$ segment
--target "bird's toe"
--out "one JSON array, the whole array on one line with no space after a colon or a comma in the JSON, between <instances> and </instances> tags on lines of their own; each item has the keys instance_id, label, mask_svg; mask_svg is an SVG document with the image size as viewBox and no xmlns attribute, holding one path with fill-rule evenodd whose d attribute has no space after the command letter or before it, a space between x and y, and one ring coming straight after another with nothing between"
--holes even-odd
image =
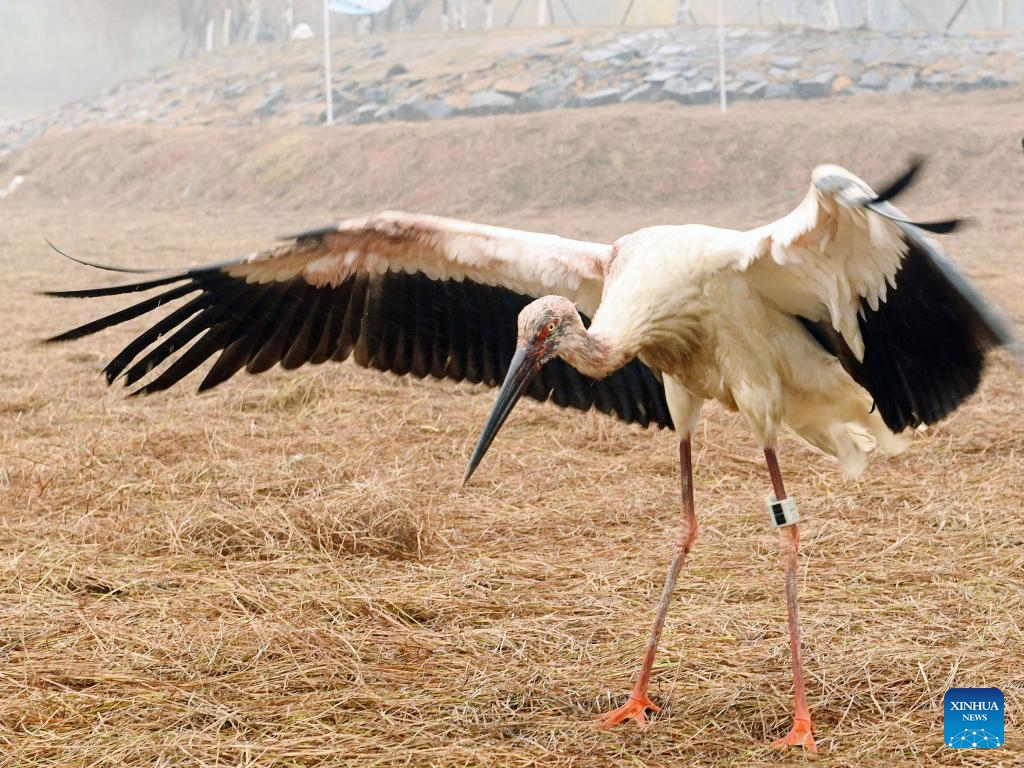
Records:
<instances>
[{"instance_id":1,"label":"bird's toe","mask_svg":"<svg viewBox=\"0 0 1024 768\"><path fill-rule=\"evenodd\" d=\"M794 719L794 725L787 735L772 742L772 746L777 748L798 747L803 747L808 753L817 754L817 747L813 735L813 727L809 719Z\"/></svg>"},{"instance_id":2,"label":"bird's toe","mask_svg":"<svg viewBox=\"0 0 1024 768\"><path fill-rule=\"evenodd\" d=\"M640 728L646 727L646 710L650 710L655 713L660 712L660 707L656 706L645 694L639 697L632 694L625 704L608 712L601 714L595 717L597 728L611 728L629 719L634 719Z\"/></svg>"}]
</instances>

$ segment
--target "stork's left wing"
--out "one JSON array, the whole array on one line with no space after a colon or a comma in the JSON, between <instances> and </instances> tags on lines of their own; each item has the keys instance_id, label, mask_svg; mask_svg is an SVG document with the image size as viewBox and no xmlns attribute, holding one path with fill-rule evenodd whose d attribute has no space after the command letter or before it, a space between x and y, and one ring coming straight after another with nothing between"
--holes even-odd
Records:
<instances>
[{"instance_id":1,"label":"stork's left wing","mask_svg":"<svg viewBox=\"0 0 1024 768\"><path fill-rule=\"evenodd\" d=\"M747 271L752 284L770 302L801 319L818 342L837 356L850 375L870 392L887 425L894 431L941 419L978 388L987 350L1014 342L1009 324L951 264L925 232L940 234L952 231L959 222L954 220L923 224L911 222L889 202L912 183L921 163L917 163L878 195L856 176L838 166L820 166L813 171L811 188L801 204L785 218L740 235L740 268Z\"/></svg>"},{"instance_id":2,"label":"stork's left wing","mask_svg":"<svg viewBox=\"0 0 1024 768\"><path fill-rule=\"evenodd\" d=\"M503 380L516 345L516 316L528 302L555 293L573 300L584 314L593 314L598 304L612 246L425 215L387 212L298 235L272 250L241 259L111 287L49 293L60 297L99 297L162 290L121 310L51 338L50 342L76 339L163 309L163 315L118 353L103 370L109 384L121 377L127 385L146 380L136 393L156 392L170 387L210 359L215 358L199 388L204 391L223 382L243 369L257 374L279 363L285 368L351 358L359 365L392 372L497 385ZM527 393L534 398L584 410L593 408L642 425L671 426L661 382L638 360L603 381L591 380L560 360L546 367ZM143 272L103 266L118 272Z\"/></svg>"}]
</instances>

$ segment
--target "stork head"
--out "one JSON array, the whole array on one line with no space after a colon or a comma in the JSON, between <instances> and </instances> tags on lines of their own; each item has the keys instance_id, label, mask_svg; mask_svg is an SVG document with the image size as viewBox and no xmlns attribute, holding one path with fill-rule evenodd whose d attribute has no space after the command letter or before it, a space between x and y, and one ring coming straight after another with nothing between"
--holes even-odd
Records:
<instances>
[{"instance_id":1,"label":"stork head","mask_svg":"<svg viewBox=\"0 0 1024 768\"><path fill-rule=\"evenodd\" d=\"M519 314L517 326L517 350L524 349L536 357L541 366L555 356L566 352L568 348L574 348L577 342L585 337L585 330L580 316L573 302L564 297L552 295L535 300L526 306Z\"/></svg>"},{"instance_id":2,"label":"stork head","mask_svg":"<svg viewBox=\"0 0 1024 768\"><path fill-rule=\"evenodd\" d=\"M495 404L471 457L462 484L467 482L479 464L494 438L518 401L545 364L555 356L565 357L579 351L586 340L586 331L575 305L569 300L560 296L549 296L534 300L519 313L517 346Z\"/></svg>"}]
</instances>

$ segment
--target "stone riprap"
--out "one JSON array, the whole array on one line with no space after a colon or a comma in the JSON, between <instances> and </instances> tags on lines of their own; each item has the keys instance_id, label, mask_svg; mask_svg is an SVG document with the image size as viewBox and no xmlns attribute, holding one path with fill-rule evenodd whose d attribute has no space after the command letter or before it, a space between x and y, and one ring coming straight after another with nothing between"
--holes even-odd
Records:
<instances>
[{"instance_id":1,"label":"stone riprap","mask_svg":"<svg viewBox=\"0 0 1024 768\"><path fill-rule=\"evenodd\" d=\"M717 29L704 26L634 30L548 30L530 35L498 32L461 37L417 36L337 41L333 74L334 114L338 123L361 124L389 121L415 121L664 100L686 105L710 104L719 100ZM917 89L952 92L1017 85L1024 75L1024 34L955 37L936 34L850 30L734 28L726 31L726 90L730 101L780 98L813 99L882 92L899 93ZM321 124L325 119L322 61L310 42L231 48L228 53L182 62L153 72L148 79L125 82L96 97L71 103L49 114L0 126L0 157L11 153L51 128L139 122L172 125ZM460 46L475 53L459 58Z\"/></svg>"}]
</instances>

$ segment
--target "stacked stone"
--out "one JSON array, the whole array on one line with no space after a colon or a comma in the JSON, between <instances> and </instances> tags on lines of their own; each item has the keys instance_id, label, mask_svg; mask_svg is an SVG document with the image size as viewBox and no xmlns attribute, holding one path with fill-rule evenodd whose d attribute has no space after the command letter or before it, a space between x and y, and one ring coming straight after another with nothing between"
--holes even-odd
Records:
<instances>
[{"instance_id":1,"label":"stacked stone","mask_svg":"<svg viewBox=\"0 0 1024 768\"><path fill-rule=\"evenodd\" d=\"M718 42L715 28L675 27L610 33L606 30L554 36L466 71L431 74L414 59L396 62L376 77L360 76L374 60L389 55L388 41L364 42L334 73L334 113L338 121L354 124L394 121L416 121L666 100L685 105L707 104L718 100ZM1024 75L1024 35L949 37L933 33L921 33L752 28L726 31L726 90L730 101L786 98L811 99L880 92L899 93L917 89L946 92L1015 86ZM309 49L254 46L228 56L199 59L171 70L156 70L148 79L119 84L99 96L69 104L45 116L0 126L0 157L20 148L52 127L72 128L101 124L142 123L185 125L319 124L325 122L321 59L309 57Z\"/></svg>"}]
</instances>

